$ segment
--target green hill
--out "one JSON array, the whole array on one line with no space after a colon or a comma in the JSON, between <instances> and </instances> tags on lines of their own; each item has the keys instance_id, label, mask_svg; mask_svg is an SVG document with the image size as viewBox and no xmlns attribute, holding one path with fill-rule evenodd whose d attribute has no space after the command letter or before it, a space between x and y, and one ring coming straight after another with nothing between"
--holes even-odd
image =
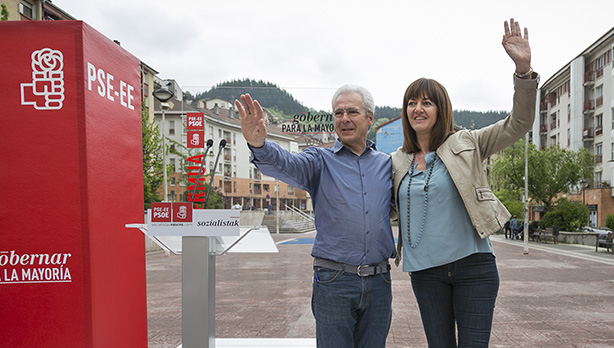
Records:
<instances>
[{"instance_id":1,"label":"green hill","mask_svg":"<svg viewBox=\"0 0 614 348\"><path fill-rule=\"evenodd\" d=\"M205 92L194 95L195 99L203 99L220 98L225 100L232 101L239 98L240 94L250 93L254 99L257 99L263 107L268 109L278 116L285 115L283 118L287 119L302 112L313 111L318 111L303 105L299 102L290 94L276 85L272 83L260 80L254 80L245 78L245 79L222 82L216 85L209 90ZM478 129L496 122L508 115L506 111L495 111L483 112L463 110L455 110L454 115L456 124L469 129ZM376 121L382 119L379 123L384 123L401 115L401 109L397 107L383 106L376 106L375 115Z\"/></svg>"}]
</instances>

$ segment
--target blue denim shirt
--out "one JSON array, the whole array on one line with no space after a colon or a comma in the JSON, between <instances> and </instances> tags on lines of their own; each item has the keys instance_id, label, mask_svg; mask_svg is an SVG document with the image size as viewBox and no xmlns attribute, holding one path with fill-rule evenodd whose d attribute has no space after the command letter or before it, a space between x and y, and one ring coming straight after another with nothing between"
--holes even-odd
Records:
<instances>
[{"instance_id":1,"label":"blue denim shirt","mask_svg":"<svg viewBox=\"0 0 614 348\"><path fill-rule=\"evenodd\" d=\"M262 148L251 148L252 154L251 161L265 174L281 180L290 185L309 192L312 198L317 233L312 250L312 256L353 265L360 265L377 263L396 256L396 251L389 217L392 199L391 164L390 156L375 150L372 142L368 141L368 146L359 157L337 140L333 148L308 147L302 153L292 154L274 143L267 141Z\"/></svg>"}]
</instances>

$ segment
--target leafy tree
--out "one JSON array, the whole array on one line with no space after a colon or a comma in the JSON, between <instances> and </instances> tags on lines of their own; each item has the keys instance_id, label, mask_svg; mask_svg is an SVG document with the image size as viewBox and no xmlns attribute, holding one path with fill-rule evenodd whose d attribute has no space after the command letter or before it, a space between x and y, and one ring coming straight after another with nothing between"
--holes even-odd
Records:
<instances>
[{"instance_id":1,"label":"leafy tree","mask_svg":"<svg viewBox=\"0 0 614 348\"><path fill-rule=\"evenodd\" d=\"M557 203L555 208L553 210L546 213L541 220L545 227L559 226L559 229L565 231L576 231L582 228L588 220L589 214L588 208L584 205L578 202L570 202L564 198L561 198Z\"/></svg>"},{"instance_id":2,"label":"leafy tree","mask_svg":"<svg viewBox=\"0 0 614 348\"><path fill-rule=\"evenodd\" d=\"M161 136L157 124L149 121L149 115L143 103L142 108L142 138L143 160L144 205L146 210L150 208L152 202L159 202L160 198L158 197L157 190L163 182L163 166L162 145Z\"/></svg>"},{"instance_id":3,"label":"leafy tree","mask_svg":"<svg viewBox=\"0 0 614 348\"><path fill-rule=\"evenodd\" d=\"M1 6L0 20L3 21L7 21L9 16L9 13L6 5L5 4L1 4L0 6Z\"/></svg>"},{"instance_id":4,"label":"leafy tree","mask_svg":"<svg viewBox=\"0 0 614 348\"><path fill-rule=\"evenodd\" d=\"M606 218L606 227L610 228L610 229L614 230L614 214L608 214Z\"/></svg>"},{"instance_id":5,"label":"leafy tree","mask_svg":"<svg viewBox=\"0 0 614 348\"><path fill-rule=\"evenodd\" d=\"M528 185L529 195L533 200L543 203L547 210L551 210L554 198L560 193L568 193L572 187L576 186L582 181L591 181L595 164L594 157L584 148L577 152L555 146L540 150L536 149L535 145L530 143L528 149ZM521 139L504 150L502 155L496 159L492 166L491 178L496 187L508 187L512 189L524 189L524 175L525 161L524 140Z\"/></svg>"},{"instance_id":6,"label":"leafy tree","mask_svg":"<svg viewBox=\"0 0 614 348\"><path fill-rule=\"evenodd\" d=\"M495 192L494 192L497 197L512 215L515 215L519 217L524 217L524 205L522 201L522 191L517 189L513 190L514 189L504 188L500 190Z\"/></svg>"}]
</instances>

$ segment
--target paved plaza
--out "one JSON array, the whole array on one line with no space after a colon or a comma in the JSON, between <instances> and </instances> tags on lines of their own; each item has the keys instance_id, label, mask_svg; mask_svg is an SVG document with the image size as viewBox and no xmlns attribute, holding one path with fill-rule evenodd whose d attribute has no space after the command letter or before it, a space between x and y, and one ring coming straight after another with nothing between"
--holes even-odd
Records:
<instances>
[{"instance_id":1,"label":"paved plaza","mask_svg":"<svg viewBox=\"0 0 614 348\"><path fill-rule=\"evenodd\" d=\"M614 254L603 249L596 252L594 246L587 246L529 242L529 254L524 254L523 242L507 240L501 235L491 237L496 254L501 283L495 311L491 347L554 347L597 348L614 347ZM272 234L280 253L230 253L216 258L216 336L220 347L230 347L232 342L253 343L244 346L259 347L274 346L267 338L296 338L291 347L314 347L315 325L310 306L312 271L310 251L315 233L301 234ZM149 252L147 257L148 324L149 348L178 347L181 343L181 256L167 255L163 252ZM415 347L427 347L417 306L408 275L393 265L393 320L387 343L388 348Z\"/></svg>"}]
</instances>

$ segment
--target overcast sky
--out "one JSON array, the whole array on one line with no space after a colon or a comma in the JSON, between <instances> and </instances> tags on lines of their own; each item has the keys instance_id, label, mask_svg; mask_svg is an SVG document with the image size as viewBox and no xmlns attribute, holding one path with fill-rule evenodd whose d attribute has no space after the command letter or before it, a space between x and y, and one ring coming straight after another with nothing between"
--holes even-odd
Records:
<instances>
[{"instance_id":1,"label":"overcast sky","mask_svg":"<svg viewBox=\"0 0 614 348\"><path fill-rule=\"evenodd\" d=\"M371 1L218 0L214 1L192 0L53 0L54 4L78 19L83 20L109 38L120 41L123 47L157 71L162 79L175 79L184 90L195 93L227 80L250 78L271 82L286 90L306 106L329 111L332 94L340 86L347 83L363 85L373 93L376 105L400 107L407 84L421 77L435 78L448 89L454 109L483 110L511 110L513 63L502 48L503 21L513 17L528 29L533 56L532 65L544 82L614 26L614 0L500 1L485 0Z\"/></svg>"}]
</instances>

